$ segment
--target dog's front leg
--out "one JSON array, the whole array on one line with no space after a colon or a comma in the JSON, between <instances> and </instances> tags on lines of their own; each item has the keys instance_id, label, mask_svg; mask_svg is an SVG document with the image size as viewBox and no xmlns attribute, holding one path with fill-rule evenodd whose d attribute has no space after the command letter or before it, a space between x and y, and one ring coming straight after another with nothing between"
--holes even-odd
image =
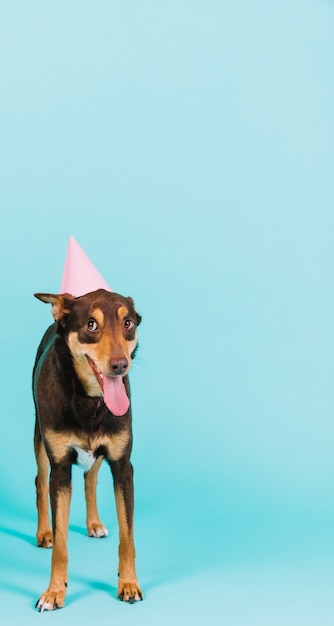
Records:
<instances>
[{"instance_id":1,"label":"dog's front leg","mask_svg":"<svg viewBox=\"0 0 334 626\"><path fill-rule=\"evenodd\" d=\"M114 481L114 488L119 529L119 543L118 596L121 600L130 602L131 604L138 600L141 600L143 596L137 580L135 568L135 552L133 532L134 495L133 488L133 469L131 463L126 459L110 463Z\"/></svg>"},{"instance_id":2,"label":"dog's front leg","mask_svg":"<svg viewBox=\"0 0 334 626\"><path fill-rule=\"evenodd\" d=\"M63 607L65 598L68 576L67 571L68 561L67 542L71 493L71 465L56 464L51 466L50 483L50 494L52 514L53 538L53 544L51 574L49 586L47 590L41 596L36 605L40 612L46 610L51 610Z\"/></svg>"}]
</instances>

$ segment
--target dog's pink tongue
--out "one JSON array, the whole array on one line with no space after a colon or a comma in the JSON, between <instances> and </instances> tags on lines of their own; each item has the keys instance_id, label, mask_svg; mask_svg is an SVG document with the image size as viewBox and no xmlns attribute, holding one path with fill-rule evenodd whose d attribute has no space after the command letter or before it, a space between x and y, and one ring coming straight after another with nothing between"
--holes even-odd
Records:
<instances>
[{"instance_id":1,"label":"dog's pink tongue","mask_svg":"<svg viewBox=\"0 0 334 626\"><path fill-rule=\"evenodd\" d=\"M130 403L129 399L126 393L125 387L121 377L119 376L113 378L103 375L103 387L104 401L106 405L112 413L116 416L123 416L127 411L129 407Z\"/></svg>"}]
</instances>

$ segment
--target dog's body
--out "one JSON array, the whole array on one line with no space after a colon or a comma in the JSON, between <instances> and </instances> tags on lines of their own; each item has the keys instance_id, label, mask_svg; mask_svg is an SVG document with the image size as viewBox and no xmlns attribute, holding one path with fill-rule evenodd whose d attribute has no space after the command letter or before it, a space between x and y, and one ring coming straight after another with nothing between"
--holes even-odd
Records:
<instances>
[{"instance_id":1,"label":"dog's body","mask_svg":"<svg viewBox=\"0 0 334 626\"><path fill-rule=\"evenodd\" d=\"M131 603L142 598L135 571L135 553L133 537L133 470L130 460L132 441L130 394L128 374L137 344L137 327L141 319L135 310L133 300L101 289L78 298L69 295L35 294L38 299L51 304L55 322L46 332L38 349L33 375L33 388L36 411L34 446L38 470L36 484L38 518L37 543L40 547L53 547L51 575L49 587L36 604L41 612L64 606L67 583L67 541L71 488L71 464L79 464L85 471L85 490L87 510L87 527L89 536L102 537L108 534L98 515L96 503L97 472L104 458L112 470L120 539L118 597ZM52 531L48 513L48 500L49 488L52 514Z\"/></svg>"}]
</instances>

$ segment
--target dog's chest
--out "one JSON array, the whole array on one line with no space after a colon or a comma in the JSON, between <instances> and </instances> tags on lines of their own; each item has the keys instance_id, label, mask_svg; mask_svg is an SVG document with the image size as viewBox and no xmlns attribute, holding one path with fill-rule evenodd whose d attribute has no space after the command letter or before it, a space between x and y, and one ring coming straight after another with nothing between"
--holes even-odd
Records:
<instances>
[{"instance_id":1,"label":"dog's chest","mask_svg":"<svg viewBox=\"0 0 334 626\"><path fill-rule=\"evenodd\" d=\"M86 472L90 470L96 460L101 454L108 460L116 461L121 458L129 442L129 431L126 430L111 436L104 436L85 440L73 439L70 444L71 448L76 452L76 464Z\"/></svg>"},{"instance_id":2,"label":"dog's chest","mask_svg":"<svg viewBox=\"0 0 334 626\"><path fill-rule=\"evenodd\" d=\"M131 437L130 430L125 429L116 434L104 434L96 437L80 436L72 432L59 433L47 428L44 432L44 438L47 445L51 452L53 458L56 463L62 463L69 459L70 450L76 453L72 462L77 464L85 470L83 471L89 471L98 457L102 455L108 461L118 461L129 449L131 442Z\"/></svg>"},{"instance_id":3,"label":"dog's chest","mask_svg":"<svg viewBox=\"0 0 334 626\"><path fill-rule=\"evenodd\" d=\"M92 450L86 450L75 444L73 444L72 448L76 451L77 455L77 465L82 468L85 472L89 470L92 466L96 460L96 456Z\"/></svg>"}]
</instances>

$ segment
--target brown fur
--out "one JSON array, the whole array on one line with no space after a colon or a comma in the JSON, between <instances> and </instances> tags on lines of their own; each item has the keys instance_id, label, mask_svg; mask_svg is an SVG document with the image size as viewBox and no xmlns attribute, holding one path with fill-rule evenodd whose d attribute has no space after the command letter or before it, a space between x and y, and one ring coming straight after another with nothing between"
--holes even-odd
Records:
<instances>
[{"instance_id":1,"label":"brown fur","mask_svg":"<svg viewBox=\"0 0 334 626\"><path fill-rule=\"evenodd\" d=\"M41 611L59 608L64 605L68 576L67 536L71 494L71 468L73 463L87 463L85 474L86 518L88 534L94 537L102 537L108 534L98 515L96 499L97 473L104 458L112 470L119 528L119 568L118 597L131 603L143 598L135 573L135 552L133 536L133 470L130 460L132 445L131 406L123 416L116 417L105 405L98 372L108 377L121 376L128 396L130 397L128 374L137 344L137 327L142 320L135 310L133 300L101 289L77 299L68 294L35 294L38 299L51 304L55 323L45 334L38 349L33 376L33 386L36 414L34 444L37 466L36 489L38 518L37 545L46 548L53 546L51 574L49 587L41 596L36 605ZM49 490L52 515L52 529L48 513Z\"/></svg>"}]
</instances>

